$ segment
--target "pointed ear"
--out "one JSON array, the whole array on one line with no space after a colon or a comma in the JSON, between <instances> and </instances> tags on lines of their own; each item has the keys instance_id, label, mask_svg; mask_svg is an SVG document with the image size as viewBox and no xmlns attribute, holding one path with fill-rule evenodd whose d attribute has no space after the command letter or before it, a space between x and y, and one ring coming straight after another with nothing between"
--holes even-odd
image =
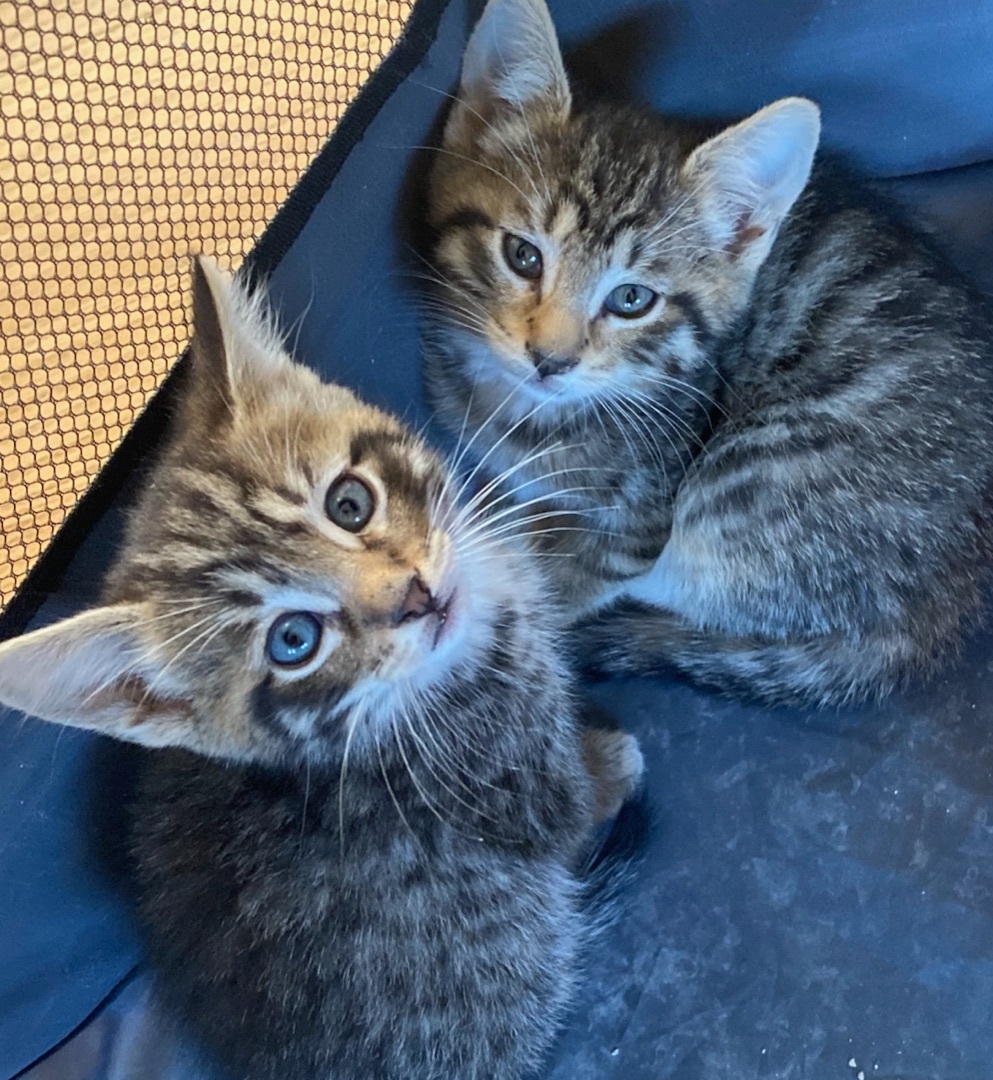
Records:
<instances>
[{"instance_id":1,"label":"pointed ear","mask_svg":"<svg viewBox=\"0 0 993 1080\"><path fill-rule=\"evenodd\" d=\"M571 96L556 33L544 0L489 0L470 38L464 55L460 88L445 130L445 143L459 142L476 136L497 111L509 107L519 112L527 105L542 103L564 114L571 108Z\"/></svg>"},{"instance_id":2,"label":"pointed ear","mask_svg":"<svg viewBox=\"0 0 993 1080\"><path fill-rule=\"evenodd\" d=\"M214 260L198 255L192 261L192 300L193 334L190 345L191 380L194 386L187 396L188 404L196 414L204 414L213 423L230 416L234 407L234 394L228 370L228 359L227 300L228 282Z\"/></svg>"},{"instance_id":3,"label":"pointed ear","mask_svg":"<svg viewBox=\"0 0 993 1080\"><path fill-rule=\"evenodd\" d=\"M192 746L195 740L191 706L174 686L164 686L164 665L151 659L139 637L139 627L150 615L143 604L122 604L95 609L0 644L0 703L45 720L97 731L147 746Z\"/></svg>"},{"instance_id":4,"label":"pointed ear","mask_svg":"<svg viewBox=\"0 0 993 1080\"><path fill-rule=\"evenodd\" d=\"M715 243L732 255L758 267L767 256L778 229L808 181L820 133L820 111L813 102L800 98L785 98L765 108L740 123L718 134L694 150L683 168L683 175L700 197L705 218Z\"/></svg>"},{"instance_id":5,"label":"pointed ear","mask_svg":"<svg viewBox=\"0 0 993 1080\"><path fill-rule=\"evenodd\" d=\"M261 295L248 295L238 283L230 279L211 258L200 256L193 260L193 336L190 344L193 388L189 395L190 403L197 412L205 412L214 422L222 415L229 415L248 386L254 387L288 368L290 364Z\"/></svg>"}]
</instances>

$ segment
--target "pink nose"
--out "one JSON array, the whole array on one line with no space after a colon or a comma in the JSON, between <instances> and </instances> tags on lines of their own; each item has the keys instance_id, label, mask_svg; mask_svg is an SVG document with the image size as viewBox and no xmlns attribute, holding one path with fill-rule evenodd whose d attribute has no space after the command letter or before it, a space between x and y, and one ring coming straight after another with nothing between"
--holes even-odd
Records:
<instances>
[{"instance_id":1,"label":"pink nose","mask_svg":"<svg viewBox=\"0 0 993 1080\"><path fill-rule=\"evenodd\" d=\"M397 611L395 621L397 625L413 619L418 619L438 610L436 603L430 590L421 579L419 575L415 574L411 581L406 594Z\"/></svg>"}]
</instances>

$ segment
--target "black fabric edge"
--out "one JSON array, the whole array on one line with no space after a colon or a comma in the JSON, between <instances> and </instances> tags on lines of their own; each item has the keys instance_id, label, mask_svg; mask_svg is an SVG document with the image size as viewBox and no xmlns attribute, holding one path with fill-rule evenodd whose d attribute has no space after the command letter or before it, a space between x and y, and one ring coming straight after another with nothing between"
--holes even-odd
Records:
<instances>
[{"instance_id":1,"label":"black fabric edge","mask_svg":"<svg viewBox=\"0 0 993 1080\"><path fill-rule=\"evenodd\" d=\"M242 271L253 283L264 280L274 271L302 231L349 156L383 106L421 61L434 43L441 18L451 0L417 0L400 36L346 111L319 154L306 169L244 261ZM78 501L0 615L0 640L21 633L48 597L58 588L74 555L96 523L133 480L139 478L165 434L172 405L185 367L186 349L83 496Z\"/></svg>"}]
</instances>

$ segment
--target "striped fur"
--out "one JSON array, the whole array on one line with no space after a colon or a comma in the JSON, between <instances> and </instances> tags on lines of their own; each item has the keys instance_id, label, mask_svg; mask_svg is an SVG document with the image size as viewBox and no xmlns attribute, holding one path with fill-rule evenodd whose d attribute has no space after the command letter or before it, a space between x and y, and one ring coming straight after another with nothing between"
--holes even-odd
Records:
<instances>
[{"instance_id":1,"label":"striped fur","mask_svg":"<svg viewBox=\"0 0 993 1080\"><path fill-rule=\"evenodd\" d=\"M434 235L425 368L430 397L448 428L474 436L473 449L497 473L514 468L515 497L527 504L539 550L568 557L547 560L578 628L578 647L591 669L610 674L656 673L673 666L706 684L771 701L837 702L885 693L910 673L931 670L979 609L991 544L989 503L993 468L993 323L986 305L924 238L840 165L825 157L810 168L818 133L816 107L790 98L721 133L614 104L574 107L543 0L490 0L467 51L463 79L432 171L428 213ZM660 296L644 318L623 320L606 310L604 298L619 282L639 282ZM510 268L502 246L507 232L533 243L544 256L541 277L527 281ZM542 378L538 359L567 358L568 370Z\"/></svg>"},{"instance_id":2,"label":"striped fur","mask_svg":"<svg viewBox=\"0 0 993 1080\"><path fill-rule=\"evenodd\" d=\"M165 1000L203 1051L202 1075L248 1080L514 1080L533 1066L550 1041L570 996L587 927L577 874L593 824L614 812L638 781L642 762L633 738L603 731L582 738L546 588L525 545L468 503L461 508L442 462L394 420L289 360L261 305L202 263L196 271L192 365L174 435L132 517L125 545L107 582L106 605L0 646L0 700L48 719L91 728L154 747L133 813L133 872L138 904ZM313 612L323 627L316 656L293 668L281 668L266 655L267 630L283 614ZM343 472L362 479L375 493L375 511L360 532L338 528L325 510L325 495ZM448 600L442 615L425 607L425 593Z\"/></svg>"}]
</instances>

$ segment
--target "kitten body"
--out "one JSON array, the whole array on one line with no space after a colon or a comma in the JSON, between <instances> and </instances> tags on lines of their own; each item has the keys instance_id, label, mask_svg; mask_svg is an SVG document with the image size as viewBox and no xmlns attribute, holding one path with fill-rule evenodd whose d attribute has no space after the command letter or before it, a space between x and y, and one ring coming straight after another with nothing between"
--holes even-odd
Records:
<instances>
[{"instance_id":1,"label":"kitten body","mask_svg":"<svg viewBox=\"0 0 993 1080\"><path fill-rule=\"evenodd\" d=\"M993 469L992 322L986 304L900 216L829 158L812 165L819 129L816 106L789 98L720 133L619 105L574 108L548 14L538 0L491 0L468 47L461 86L432 175L429 209L442 312L427 333L426 380L433 402L451 431L469 430L494 473L507 473L518 498L533 502L538 547L566 558L549 560L562 598L582 625L578 638L590 667L613 674L655 673L672 665L703 682L770 700L838 701L886 692L906 674L931 667L978 609L990 548L989 502Z\"/></svg>"},{"instance_id":2,"label":"kitten body","mask_svg":"<svg viewBox=\"0 0 993 1080\"><path fill-rule=\"evenodd\" d=\"M594 821L612 813L637 782L642 760L632 739L603 731L585 748L543 580L521 541L489 533L482 519L454 507L449 480L439 460L394 420L288 360L259 307L207 266L197 268L191 381L173 440L134 513L125 545L108 579L104 606L0 646L0 700L48 719L99 730L153 747L133 810L133 872L139 908L164 1000L201 1049L210 1074L242 1080L476 1080L520 1077L536 1064L554 1034L573 987L586 928L577 873Z\"/></svg>"}]
</instances>

